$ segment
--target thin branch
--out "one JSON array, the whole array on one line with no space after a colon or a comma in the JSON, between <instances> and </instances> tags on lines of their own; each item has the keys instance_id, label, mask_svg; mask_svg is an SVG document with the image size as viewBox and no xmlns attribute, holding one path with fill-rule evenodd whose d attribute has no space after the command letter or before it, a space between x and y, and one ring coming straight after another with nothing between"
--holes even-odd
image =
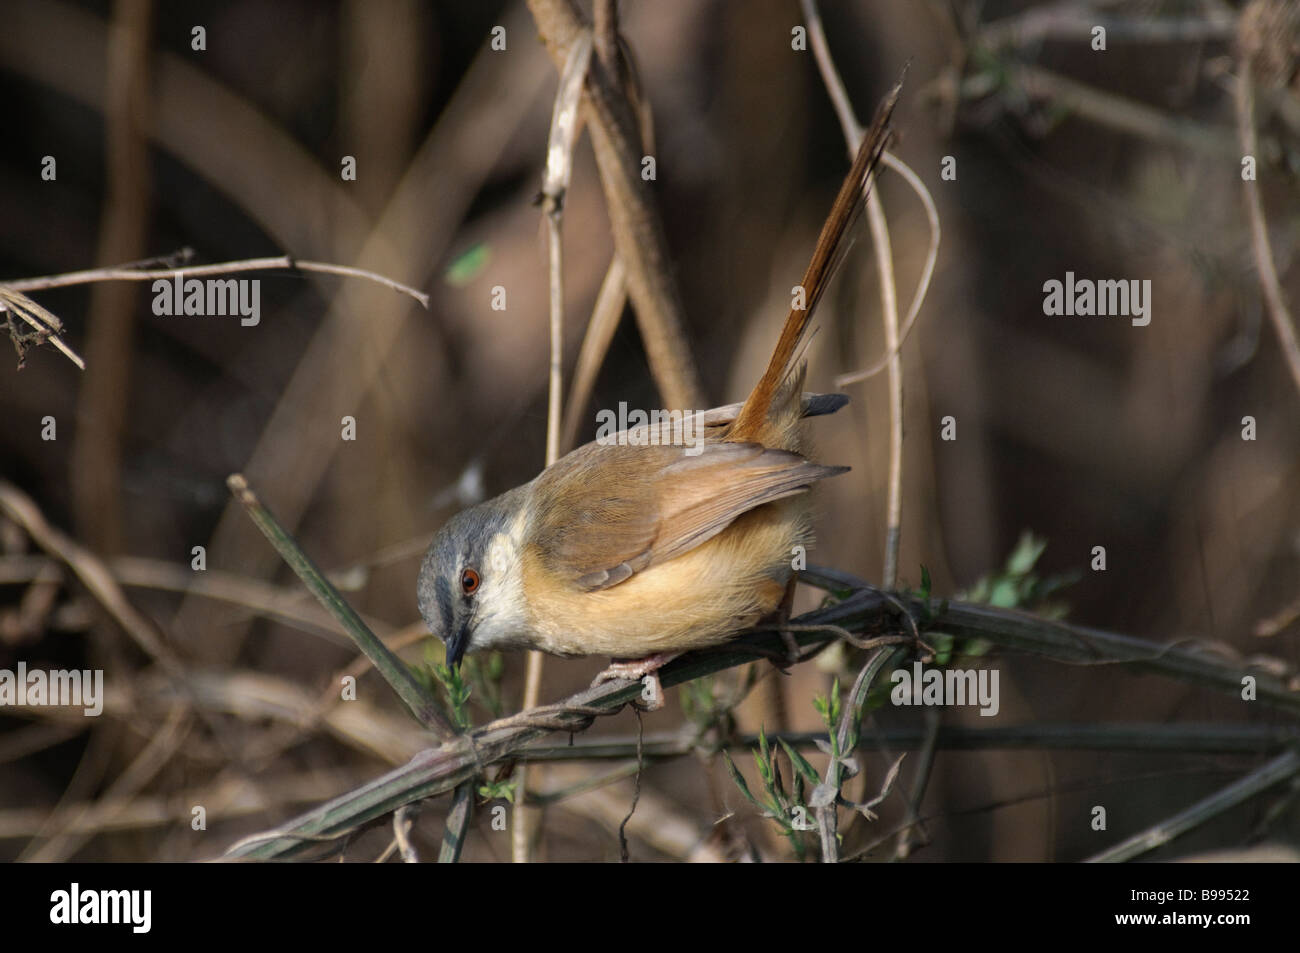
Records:
<instances>
[{"instance_id":1,"label":"thin branch","mask_svg":"<svg viewBox=\"0 0 1300 953\"><path fill-rule=\"evenodd\" d=\"M1221 769L1199 765L1181 768L1102 777L1093 775L1067 783L1048 781L1045 786L1033 790L954 810L950 809L923 817L921 822L951 822L955 817L984 815L998 811L1073 794L1085 794L1095 797L1095 792L1108 788L1123 788L1128 795L1135 784L1148 781L1199 780L1228 773ZM896 837L902 831L902 825L898 825L873 841L858 848L844 858L844 862L858 862L874 855L881 846Z\"/></svg>"},{"instance_id":2,"label":"thin branch","mask_svg":"<svg viewBox=\"0 0 1300 953\"><path fill-rule=\"evenodd\" d=\"M562 453L575 447L582 417L595 386L597 376L613 338L628 298L626 270L616 248L603 280L586 329L574 370L564 417L564 430L561 446ZM629 70L624 74L628 84L628 91L637 114L642 143L647 153L653 154L655 150L654 122L650 104L637 87L635 71ZM601 15L599 5L596 14Z\"/></svg>"},{"instance_id":3,"label":"thin branch","mask_svg":"<svg viewBox=\"0 0 1300 953\"><path fill-rule=\"evenodd\" d=\"M912 597L906 601L913 616L933 611L925 630L966 638L985 639L1000 647L1069 664L1092 665L1122 665L1135 672L1148 672L1210 687L1239 698L1245 678L1251 678L1258 703L1300 715L1300 693L1291 689L1285 677L1279 676L1272 667L1265 672L1239 656L1226 653L1220 643L1209 645L1189 639L1160 643L1055 620L1044 619L1018 610L954 601L942 603L942 613ZM849 573L827 567L811 565L800 573L800 580L851 601L873 595L888 605L892 597ZM817 622L837 622L819 618Z\"/></svg>"},{"instance_id":4,"label":"thin branch","mask_svg":"<svg viewBox=\"0 0 1300 953\"><path fill-rule=\"evenodd\" d=\"M178 748L184 743L191 717L187 705L175 704L161 725L157 727L146 745L98 798L96 814L102 821L110 822L116 814L125 809L146 785L171 762ZM49 817L43 826L54 832L52 837L38 849L24 855L24 859L39 863L63 862L94 835L90 832L77 832L73 830L81 818L71 812L86 810L86 806L74 805Z\"/></svg>"},{"instance_id":5,"label":"thin branch","mask_svg":"<svg viewBox=\"0 0 1300 953\"><path fill-rule=\"evenodd\" d=\"M1297 599L1273 615L1264 619L1257 623L1253 631L1254 636L1264 638L1275 636L1300 619L1300 598Z\"/></svg>"},{"instance_id":6,"label":"thin branch","mask_svg":"<svg viewBox=\"0 0 1300 953\"><path fill-rule=\"evenodd\" d=\"M888 373L890 436L887 481L886 536L882 580L882 587L891 591L896 587L901 536L903 429L903 389L901 355L899 351L899 329L892 250L887 221L877 189L869 195L866 209L881 278L881 295L886 347L889 354Z\"/></svg>"},{"instance_id":7,"label":"thin branch","mask_svg":"<svg viewBox=\"0 0 1300 953\"><path fill-rule=\"evenodd\" d=\"M1296 385L1300 390L1300 343L1297 339L1295 320L1287 306L1277 271L1256 177L1244 177L1242 182L1249 222L1253 254L1268 312L1281 346L1282 355ZM1258 167L1258 140L1253 117L1254 105L1252 66L1251 58L1246 54L1242 59L1240 73L1235 83L1234 96L1239 141L1243 156L1254 156Z\"/></svg>"},{"instance_id":8,"label":"thin branch","mask_svg":"<svg viewBox=\"0 0 1300 953\"><path fill-rule=\"evenodd\" d=\"M1058 724L1041 723L983 728L943 726L934 731L929 724L876 729L871 735L886 747L923 751L929 746L944 751L1021 750L1073 750L1120 751L1171 754L1205 754L1250 756L1272 753L1300 742L1300 728L1286 726L1146 723ZM518 760L532 762L566 762L633 761L636 756L636 738L631 736L576 738L571 743L531 745L514 754ZM697 738L693 733L669 732L646 735L643 745L646 761L664 760L719 750L748 750L760 744L758 734L742 734L720 740ZM782 741L797 749L811 749L827 739L824 731L766 734L773 747Z\"/></svg>"},{"instance_id":9,"label":"thin branch","mask_svg":"<svg viewBox=\"0 0 1300 953\"><path fill-rule=\"evenodd\" d=\"M107 804L100 798L68 804L65 831L74 834L100 834L108 832L141 831L156 828L175 829L178 825L189 826L193 805L201 803L207 808L207 822L237 819L294 804L309 803L319 799L322 786L341 782L341 777L324 774L317 768L292 775L258 779L256 786L246 777L217 779L214 783L157 795L139 795L128 801ZM0 810L0 841L28 838L49 819L49 810L43 806Z\"/></svg>"},{"instance_id":10,"label":"thin branch","mask_svg":"<svg viewBox=\"0 0 1300 953\"><path fill-rule=\"evenodd\" d=\"M890 591L896 587L901 539L903 442L903 385L898 316L892 250L887 222L878 191L872 190L866 209L881 278L882 315L884 323L886 348L889 354L888 373L890 427L889 462L887 478L886 533L882 586Z\"/></svg>"},{"instance_id":11,"label":"thin branch","mask_svg":"<svg viewBox=\"0 0 1300 953\"><path fill-rule=\"evenodd\" d=\"M640 771L642 766L635 760L636 741L633 740L629 763L600 774L591 775L576 783L557 789L544 792L529 792L529 803L539 807L553 805L588 792L602 788L635 775Z\"/></svg>"},{"instance_id":12,"label":"thin branch","mask_svg":"<svg viewBox=\"0 0 1300 953\"><path fill-rule=\"evenodd\" d=\"M835 385L840 388L872 377L887 367L909 338L929 289L937 259L941 236L940 220L932 195L920 178L907 164L887 150L882 157L882 163L899 174L922 202L929 226L930 238L925 261L895 348L891 350L887 349L884 355L865 369L837 376L834 380Z\"/></svg>"},{"instance_id":13,"label":"thin branch","mask_svg":"<svg viewBox=\"0 0 1300 953\"><path fill-rule=\"evenodd\" d=\"M870 378L892 363L911 331L928 290L937 258L941 235L940 221L932 195L914 170L891 152L882 153L882 163L900 174L922 202L930 229L930 241L925 262L900 332L893 347L887 347L886 354L868 369L838 376L835 380L837 388ZM850 155L854 154L863 134L863 130L854 113L846 89L833 61L815 0L801 0L817 65L848 144ZM889 270L891 286L889 295L895 297L892 286L892 262ZM876 202L876 193L873 189L869 202ZM874 241L878 224L872 223ZM886 293L882 286L882 298ZM897 324L895 307L895 329Z\"/></svg>"},{"instance_id":14,"label":"thin branch","mask_svg":"<svg viewBox=\"0 0 1300 953\"><path fill-rule=\"evenodd\" d=\"M419 855L410 839L410 835L419 813L419 803L406 804L394 812L393 819L394 844L404 863L419 863Z\"/></svg>"},{"instance_id":15,"label":"thin branch","mask_svg":"<svg viewBox=\"0 0 1300 953\"><path fill-rule=\"evenodd\" d=\"M978 30L975 39L980 46L993 50L1011 47L1026 47L1049 40L1068 41L1088 41L1097 25L1105 28L1107 39L1147 43L1164 43L1220 41L1230 39L1236 31L1237 19L1227 10L1205 9L1192 16L1174 16L1158 18L1126 18L1104 13L1074 0L1063 0L1058 3L1037 7L987 23Z\"/></svg>"},{"instance_id":16,"label":"thin branch","mask_svg":"<svg viewBox=\"0 0 1300 953\"><path fill-rule=\"evenodd\" d=\"M164 642L156 626L133 606L122 591L118 582L100 558L48 523L33 500L12 484L0 480L0 512L24 529L36 544L52 557L67 565L126 634L150 657L161 664L170 675L179 679L185 678L182 666Z\"/></svg>"},{"instance_id":17,"label":"thin branch","mask_svg":"<svg viewBox=\"0 0 1300 953\"><path fill-rule=\"evenodd\" d=\"M576 442L582 414L592 393L601 365L616 332L620 318L627 300L626 273L621 260L615 252L609 265L592 311L575 366L567 404L563 417L564 427L561 448L566 451L573 448Z\"/></svg>"},{"instance_id":18,"label":"thin branch","mask_svg":"<svg viewBox=\"0 0 1300 953\"><path fill-rule=\"evenodd\" d=\"M420 723L436 735L446 736L454 733L455 729L428 692L414 677L408 667L373 633L309 557L257 498L241 474L232 474L227 481L230 491L244 507L257 527L318 600L342 626L354 643L372 662Z\"/></svg>"},{"instance_id":19,"label":"thin branch","mask_svg":"<svg viewBox=\"0 0 1300 953\"><path fill-rule=\"evenodd\" d=\"M1171 117L1162 111L1118 95L1105 92L1039 67L1022 64L1008 67L998 80L1006 86L1023 90L1030 98L1047 99L1076 112L1082 118L1146 140L1213 155L1233 155L1238 151L1229 128ZM985 76L974 76L961 83L961 97L980 98L994 90Z\"/></svg>"},{"instance_id":20,"label":"thin branch","mask_svg":"<svg viewBox=\"0 0 1300 953\"><path fill-rule=\"evenodd\" d=\"M641 697L642 687L640 681L612 680L584 690L562 702L499 719L416 755L405 765L274 830L242 841L228 850L228 856L269 859L300 854L322 838L340 836L407 803L443 793L478 775L487 765L510 758L531 741L550 731L579 732L590 726L597 717L613 714ZM665 688L763 658L784 657L785 643L777 633L753 635L711 651L690 653L668 664L660 672L661 683ZM844 602L811 613L797 621L809 624L845 624L855 619L860 626L869 613L882 611L884 596L865 591ZM791 635L800 645L826 640L827 635L805 630Z\"/></svg>"},{"instance_id":21,"label":"thin branch","mask_svg":"<svg viewBox=\"0 0 1300 953\"><path fill-rule=\"evenodd\" d=\"M946 611L934 620L930 629L962 637L987 638L1001 646L1075 664L1096 665L1122 665L1137 672L1150 672L1208 686L1240 698L1245 677L1255 679L1258 701L1300 715L1300 693L1290 689L1283 679L1251 667L1245 660L1214 658L1213 649L1196 644L1164 644L1038 618L1012 610L962 603L950 603Z\"/></svg>"},{"instance_id":22,"label":"thin branch","mask_svg":"<svg viewBox=\"0 0 1300 953\"><path fill-rule=\"evenodd\" d=\"M69 477L73 521L84 544L99 552L119 552L126 548L123 475L129 427L128 408L137 374L133 372L137 349L135 338L142 289L132 284L98 283L91 288L81 336L88 363L94 369L77 388L75 413L80 425L70 448ZM146 247L154 202L151 185L152 170L147 130L155 125L155 56L151 42L157 17L153 0L120 0L114 4L108 39L104 121L105 187L94 263L110 265L127 257L138 258Z\"/></svg>"},{"instance_id":23,"label":"thin branch","mask_svg":"<svg viewBox=\"0 0 1300 953\"><path fill-rule=\"evenodd\" d=\"M550 354L546 466L558 461L561 437L563 326L564 307L562 222L564 201L572 174L572 157L578 129L578 112L584 79L588 73L592 50L592 35L584 31L571 46L560 80L553 108L542 193L548 238L549 266ZM517 792L512 831L512 859L517 863L529 863L532 822L536 815L526 803L526 792L530 780L528 766L521 766L516 773ZM545 655L539 651L528 652L522 708L526 710L536 707L539 701Z\"/></svg>"},{"instance_id":24,"label":"thin branch","mask_svg":"<svg viewBox=\"0 0 1300 953\"><path fill-rule=\"evenodd\" d=\"M560 82L553 108L542 194L548 236L550 336L550 351L546 461L547 467L558 459L561 434L563 331L564 298L562 225L564 201L572 175L572 158L577 132L577 119L583 81L587 73L592 49L591 35L584 32L572 46Z\"/></svg>"},{"instance_id":25,"label":"thin branch","mask_svg":"<svg viewBox=\"0 0 1300 953\"><path fill-rule=\"evenodd\" d=\"M83 372L86 367L84 360L61 340L62 323L57 317L30 298L14 289L11 285L0 284L0 312L15 316L36 329L31 343L37 346L47 340L51 343ZM11 316L6 319L10 336L18 352L21 365L27 340L14 324Z\"/></svg>"},{"instance_id":26,"label":"thin branch","mask_svg":"<svg viewBox=\"0 0 1300 953\"><path fill-rule=\"evenodd\" d=\"M227 856L269 859L299 854L324 838L340 836L407 803L449 791L495 762L513 759L534 740L551 731L582 732L601 716L612 714L640 697L641 683L617 679L583 691L565 701L502 718L422 752L400 768L312 810L277 829L238 843ZM1164 645L1117 634L1041 619L1011 610L957 603L925 605L914 599L906 603L914 616L934 615L928 629L968 638L981 638L1002 646L1064 662L1120 664L1136 672L1150 672L1239 694L1242 677L1255 676L1258 703L1300 714L1300 694L1287 689L1277 677L1254 672L1182 645ZM806 581L829 586L846 598L794 620L804 628L789 635L806 647L828 638L814 629L832 624L860 632L899 624L887 595L866 586L854 587L848 574L812 567L801 575ZM785 658L786 644L778 633L747 635L714 650L689 653L663 667L660 674L664 688L764 658Z\"/></svg>"},{"instance_id":27,"label":"thin branch","mask_svg":"<svg viewBox=\"0 0 1300 953\"><path fill-rule=\"evenodd\" d=\"M454 791L451 809L446 820L446 833L440 850L439 863L457 863L461 857L466 833L471 819L476 783L470 780L459 785Z\"/></svg>"},{"instance_id":28,"label":"thin branch","mask_svg":"<svg viewBox=\"0 0 1300 953\"><path fill-rule=\"evenodd\" d=\"M1185 810L1087 859L1091 863L1129 861L1160 847L1279 783L1286 781L1300 774L1300 752L1292 750L1280 755L1244 777L1191 806Z\"/></svg>"},{"instance_id":29,"label":"thin branch","mask_svg":"<svg viewBox=\"0 0 1300 953\"><path fill-rule=\"evenodd\" d=\"M829 96L851 154L855 153L865 131L856 118L849 96L832 58L819 11L815 0L800 0L816 62L825 87Z\"/></svg>"},{"instance_id":30,"label":"thin branch","mask_svg":"<svg viewBox=\"0 0 1300 953\"><path fill-rule=\"evenodd\" d=\"M365 269L322 262L296 260L289 255L172 269L155 269L126 266L92 269L49 276L10 280L0 284L0 312L16 316L35 328L34 344L38 345L47 340L81 370L86 368L86 362L61 339L60 332L64 329L59 319L21 292L109 281L138 281L193 278L205 275L228 274L259 270L284 270L322 273L367 279L412 297L427 310L429 295L387 277ZM26 341L10 320L8 330L22 360Z\"/></svg>"},{"instance_id":31,"label":"thin branch","mask_svg":"<svg viewBox=\"0 0 1300 953\"><path fill-rule=\"evenodd\" d=\"M897 577L898 555L901 538L903 421L903 388L896 286L889 229L878 190L872 188L867 197L866 209L880 276L881 298L889 372L890 446L887 484L886 537L882 583L885 589L894 589ZM857 152L864 132L854 113L849 97L833 61L815 0L802 0L815 59L842 126L850 156Z\"/></svg>"},{"instance_id":32,"label":"thin branch","mask_svg":"<svg viewBox=\"0 0 1300 953\"><path fill-rule=\"evenodd\" d=\"M845 768L842 757L849 757L856 746L855 737L867 695L876 677L890 660L903 655L903 650L890 647L881 647L873 653L862 667L846 700L840 723L836 727L835 750L842 758L830 757L823 785L828 789L827 802L816 807L821 851L822 863L839 863L838 806Z\"/></svg>"},{"instance_id":33,"label":"thin branch","mask_svg":"<svg viewBox=\"0 0 1300 953\"><path fill-rule=\"evenodd\" d=\"M123 267L92 269L49 276L4 281L4 285L13 290L29 291L106 281L140 281L183 278L266 270L280 270L314 272L366 279L410 296L427 309L429 297L415 288L369 270L324 262L299 260L289 256L277 256L171 269L146 269Z\"/></svg>"},{"instance_id":34,"label":"thin branch","mask_svg":"<svg viewBox=\"0 0 1300 953\"><path fill-rule=\"evenodd\" d=\"M603 67L609 76L617 76L619 44L618 33L618 19L617 0L595 0L593 7L593 30L595 51Z\"/></svg>"},{"instance_id":35,"label":"thin branch","mask_svg":"<svg viewBox=\"0 0 1300 953\"><path fill-rule=\"evenodd\" d=\"M603 68L592 68L587 76L583 113L589 129L609 212L615 248L626 269L628 289L656 383L670 408L687 409L702 406L702 387L686 340L684 308L674 278L662 225L653 204L652 193L640 176L642 160L637 125L623 89ZM527 0L541 36L558 68L565 64L570 47L586 30L571 0Z\"/></svg>"},{"instance_id":36,"label":"thin branch","mask_svg":"<svg viewBox=\"0 0 1300 953\"><path fill-rule=\"evenodd\" d=\"M941 722L941 710L928 707L925 711L925 735L920 748L919 761L911 794L907 801L906 826L899 836L894 855L895 860L905 860L911 855L913 847L913 831L920 826L920 812L931 775L938 747L938 739Z\"/></svg>"}]
</instances>

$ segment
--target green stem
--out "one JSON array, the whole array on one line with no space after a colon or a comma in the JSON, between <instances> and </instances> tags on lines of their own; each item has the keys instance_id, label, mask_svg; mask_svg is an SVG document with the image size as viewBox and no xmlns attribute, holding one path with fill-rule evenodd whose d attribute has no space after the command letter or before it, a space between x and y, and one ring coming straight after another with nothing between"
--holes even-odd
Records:
<instances>
[{"instance_id":1,"label":"green stem","mask_svg":"<svg viewBox=\"0 0 1300 953\"><path fill-rule=\"evenodd\" d=\"M455 730L437 705L436 701L414 677L409 669L366 625L298 544L256 497L242 474L232 474L226 482L237 500L245 507L253 521L281 556L386 680L420 723L426 728L444 737L454 734Z\"/></svg>"}]
</instances>

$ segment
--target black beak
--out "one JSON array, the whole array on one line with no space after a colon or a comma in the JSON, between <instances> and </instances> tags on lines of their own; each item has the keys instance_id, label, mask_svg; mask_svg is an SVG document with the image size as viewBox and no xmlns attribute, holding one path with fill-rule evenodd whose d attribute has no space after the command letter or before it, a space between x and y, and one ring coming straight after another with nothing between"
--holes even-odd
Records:
<instances>
[{"instance_id":1,"label":"black beak","mask_svg":"<svg viewBox=\"0 0 1300 953\"><path fill-rule=\"evenodd\" d=\"M446 652L446 659L449 666L458 667L468 646L469 638L469 630L468 619L464 619L445 640Z\"/></svg>"}]
</instances>

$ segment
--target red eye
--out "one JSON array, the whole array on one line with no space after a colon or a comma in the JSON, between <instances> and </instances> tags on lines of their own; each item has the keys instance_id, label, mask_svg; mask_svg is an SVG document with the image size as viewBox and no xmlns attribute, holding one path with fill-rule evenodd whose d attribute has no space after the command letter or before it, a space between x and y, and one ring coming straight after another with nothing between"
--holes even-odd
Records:
<instances>
[{"instance_id":1,"label":"red eye","mask_svg":"<svg viewBox=\"0 0 1300 953\"><path fill-rule=\"evenodd\" d=\"M481 581L478 573L473 569L467 568L462 572L461 581L462 589L465 595L472 595L479 587Z\"/></svg>"}]
</instances>

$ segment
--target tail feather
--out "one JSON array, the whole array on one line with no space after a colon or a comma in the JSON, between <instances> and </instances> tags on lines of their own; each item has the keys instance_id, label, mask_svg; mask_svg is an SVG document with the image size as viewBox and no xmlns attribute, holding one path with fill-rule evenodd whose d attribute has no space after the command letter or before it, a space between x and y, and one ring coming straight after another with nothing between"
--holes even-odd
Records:
<instances>
[{"instance_id":1,"label":"tail feather","mask_svg":"<svg viewBox=\"0 0 1300 953\"><path fill-rule=\"evenodd\" d=\"M843 239L866 199L874 172L890 139L889 119L902 85L891 90L878 107L871 128L864 137L849 173L843 183L823 227L802 283L805 298L804 307L791 310L765 372L745 402L728 436L729 440L744 441L754 439L764 427L777 394L797 364L796 353L812 315L841 257Z\"/></svg>"}]
</instances>

